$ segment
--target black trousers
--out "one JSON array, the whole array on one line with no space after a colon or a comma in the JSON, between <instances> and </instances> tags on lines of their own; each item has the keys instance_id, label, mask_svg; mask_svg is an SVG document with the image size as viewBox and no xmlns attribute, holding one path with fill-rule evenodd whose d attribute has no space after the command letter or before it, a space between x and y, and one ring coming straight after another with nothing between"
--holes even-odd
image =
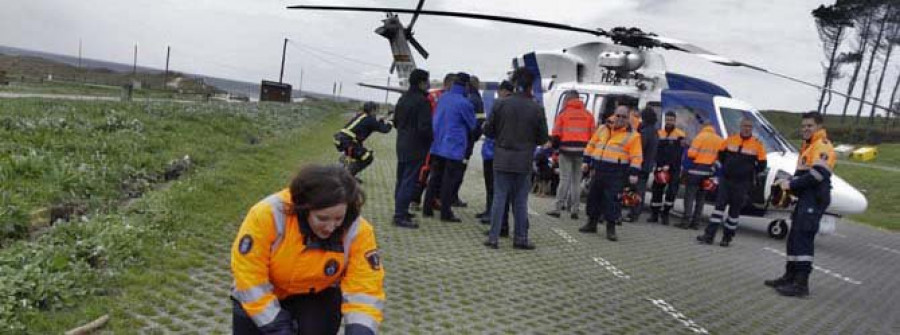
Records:
<instances>
[{"instance_id":1,"label":"black trousers","mask_svg":"<svg viewBox=\"0 0 900 335\"><path fill-rule=\"evenodd\" d=\"M408 212L410 203L413 199L415 193L416 183L416 179L425 160L412 160L414 161L398 162L394 197L395 203L394 218L395 222L399 220L405 220Z\"/></svg>"},{"instance_id":2,"label":"black trousers","mask_svg":"<svg viewBox=\"0 0 900 335\"><path fill-rule=\"evenodd\" d=\"M329 288L315 294L294 295L280 301L281 307L290 313L298 327L300 334L336 334L340 328L342 316L341 311L342 294L339 288ZM251 335L262 334L256 325L237 301L232 300L233 306L233 335Z\"/></svg>"},{"instance_id":3,"label":"black trousers","mask_svg":"<svg viewBox=\"0 0 900 335\"><path fill-rule=\"evenodd\" d=\"M493 160L484 160L483 163L485 187L486 191L486 207L485 212L490 218L491 214L494 195L494 177ZM501 232L509 232L509 226L508 215L512 207L511 201L507 201L507 205L502 217Z\"/></svg>"},{"instance_id":4,"label":"black trousers","mask_svg":"<svg viewBox=\"0 0 900 335\"><path fill-rule=\"evenodd\" d=\"M667 213L670 211L674 204L680 183L680 171L669 169L671 179L668 184L661 184L654 181L651 188L652 192L651 203L651 208L654 212L658 212L661 210Z\"/></svg>"},{"instance_id":5,"label":"black trousers","mask_svg":"<svg viewBox=\"0 0 900 335\"><path fill-rule=\"evenodd\" d=\"M428 187L425 196L423 207L423 212L427 214L431 213L433 209L429 206L434 200L439 195L441 203L441 218L446 220L455 216L452 211L452 205L454 201L458 186L464 172L465 167L462 161L448 159L434 155L432 157L432 169Z\"/></svg>"},{"instance_id":6,"label":"black trousers","mask_svg":"<svg viewBox=\"0 0 900 335\"><path fill-rule=\"evenodd\" d=\"M626 179L626 174L624 168L620 171L611 171L595 169L589 192L586 211L591 221L600 222L601 219L605 219L607 223L616 222L621 216L621 195Z\"/></svg>"},{"instance_id":7,"label":"black trousers","mask_svg":"<svg viewBox=\"0 0 900 335\"><path fill-rule=\"evenodd\" d=\"M723 225L724 229L724 235L729 236L734 236L738 226L738 221L741 211L745 204L752 187L752 181L734 181L725 179L721 182L717 190L715 208L710 217L710 222L706 229L706 234L710 236L715 235L719 225ZM725 212L727 206L727 217L725 217Z\"/></svg>"},{"instance_id":8,"label":"black trousers","mask_svg":"<svg viewBox=\"0 0 900 335\"><path fill-rule=\"evenodd\" d=\"M684 200L684 218L693 222L698 222L702 217L703 210L706 200L707 192L702 189L701 186L702 181L708 177L704 176L700 176L688 174L686 178L686 184Z\"/></svg>"},{"instance_id":9,"label":"black trousers","mask_svg":"<svg viewBox=\"0 0 900 335\"><path fill-rule=\"evenodd\" d=\"M793 262L795 271L801 274L807 275L813 270L814 246L814 241L817 233L825 210L830 203L830 198L823 201L817 201L808 196L801 194L798 203L793 212L791 225L787 239L786 253L789 264Z\"/></svg>"}]
</instances>

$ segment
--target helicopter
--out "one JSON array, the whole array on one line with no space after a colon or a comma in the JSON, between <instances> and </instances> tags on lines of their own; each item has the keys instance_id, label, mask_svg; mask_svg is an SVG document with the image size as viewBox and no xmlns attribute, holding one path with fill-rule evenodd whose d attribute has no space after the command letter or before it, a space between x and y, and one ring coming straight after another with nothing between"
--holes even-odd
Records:
<instances>
[{"instance_id":1,"label":"helicopter","mask_svg":"<svg viewBox=\"0 0 900 335\"><path fill-rule=\"evenodd\" d=\"M767 232L771 238L784 239L789 230L791 208L775 208L769 204L771 187L776 180L793 175L799 156L798 150L775 129L758 110L748 103L734 98L724 87L702 79L667 71L664 58L658 49L686 52L723 66L741 67L761 72L846 97L891 113L891 109L802 80L720 55L689 43L633 28L619 27L608 30L599 28L593 29L522 18L460 12L423 10L425 0L419 0L415 9L374 7L326 6L289 6L287 9L372 12L386 13L387 17L375 32L389 40L394 60L391 71L396 68L402 87L394 87L359 83L365 87L403 93L409 71L415 68L415 60L411 52L410 43L425 60L429 54L414 37L413 27L420 15L452 17L501 22L561 30L592 35L609 41L592 41L561 49L529 52L511 59L512 69L526 67L535 75L532 96L544 107L549 130L564 106L563 93L574 89L599 123L601 115L623 103L643 108L651 108L660 116L668 112L676 113L677 127L685 131L689 143L702 127L701 120L710 120L716 131L723 138L739 132L740 119L745 118L754 121L754 134L766 147L768 163L765 180L751 191L750 199L741 211L741 223L768 223ZM835 233L837 222L845 215L863 213L867 207L867 200L861 192L835 174L832 178L831 203L821 221L819 234ZM484 108L489 109L493 103L498 84L494 82L483 82ZM398 17L398 13L413 15L409 25L404 27ZM715 198L713 194L707 198L705 212L710 213ZM674 210L683 212L683 203L676 200Z\"/></svg>"}]
</instances>

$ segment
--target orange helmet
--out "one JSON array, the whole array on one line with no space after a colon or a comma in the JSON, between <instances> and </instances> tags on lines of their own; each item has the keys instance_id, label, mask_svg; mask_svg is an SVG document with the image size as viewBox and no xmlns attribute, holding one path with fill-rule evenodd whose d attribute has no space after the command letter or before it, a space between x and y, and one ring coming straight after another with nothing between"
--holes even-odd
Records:
<instances>
[{"instance_id":1,"label":"orange helmet","mask_svg":"<svg viewBox=\"0 0 900 335\"><path fill-rule=\"evenodd\" d=\"M784 190L779 184L775 184L771 187L770 198L770 204L775 207L784 209L790 206L792 202L792 196L789 190Z\"/></svg>"},{"instance_id":2,"label":"orange helmet","mask_svg":"<svg viewBox=\"0 0 900 335\"><path fill-rule=\"evenodd\" d=\"M658 184L668 184L671 180L671 175L669 171L660 169L654 173L654 181Z\"/></svg>"},{"instance_id":3,"label":"orange helmet","mask_svg":"<svg viewBox=\"0 0 900 335\"><path fill-rule=\"evenodd\" d=\"M715 182L712 178L708 178L703 180L701 184L701 188L705 191L710 192L715 192L718 186L716 180Z\"/></svg>"},{"instance_id":4,"label":"orange helmet","mask_svg":"<svg viewBox=\"0 0 900 335\"><path fill-rule=\"evenodd\" d=\"M634 190L630 188L626 188L622 195L622 202L625 207L635 207L641 204L641 197Z\"/></svg>"}]
</instances>

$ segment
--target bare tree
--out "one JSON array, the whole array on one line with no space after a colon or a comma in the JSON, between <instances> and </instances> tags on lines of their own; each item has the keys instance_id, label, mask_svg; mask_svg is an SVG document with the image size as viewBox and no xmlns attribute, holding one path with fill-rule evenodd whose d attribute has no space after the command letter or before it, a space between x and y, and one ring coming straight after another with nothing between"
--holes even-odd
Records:
<instances>
[{"instance_id":1,"label":"bare tree","mask_svg":"<svg viewBox=\"0 0 900 335\"><path fill-rule=\"evenodd\" d=\"M827 113L827 105L823 107L826 93L831 87L835 79L840 79L840 73L839 68L842 64L837 61L838 50L845 35L846 28L854 26L844 5L845 0L841 0L834 4L829 6L821 5L811 13L815 19L819 34L820 39L823 45L823 51L828 59L827 64L822 64L825 71L825 77L823 87L819 98L817 110L823 114Z\"/></svg>"}]
</instances>

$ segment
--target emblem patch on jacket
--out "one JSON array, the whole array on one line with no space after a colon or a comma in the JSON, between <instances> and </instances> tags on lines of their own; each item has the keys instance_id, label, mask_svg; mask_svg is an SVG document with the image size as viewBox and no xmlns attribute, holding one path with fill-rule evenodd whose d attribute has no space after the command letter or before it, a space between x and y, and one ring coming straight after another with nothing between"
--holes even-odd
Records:
<instances>
[{"instance_id":1,"label":"emblem patch on jacket","mask_svg":"<svg viewBox=\"0 0 900 335\"><path fill-rule=\"evenodd\" d=\"M324 273L325 275L330 277L336 274L339 268L339 263L334 259L330 259L326 264L324 268Z\"/></svg>"},{"instance_id":2,"label":"emblem patch on jacket","mask_svg":"<svg viewBox=\"0 0 900 335\"><path fill-rule=\"evenodd\" d=\"M377 271L381 269L381 263L380 256L377 249L374 249L367 252L366 251L365 257L370 266L373 270Z\"/></svg>"},{"instance_id":3,"label":"emblem patch on jacket","mask_svg":"<svg viewBox=\"0 0 900 335\"><path fill-rule=\"evenodd\" d=\"M238 251L242 254L246 254L251 250L252 250L253 243L253 239L252 238L249 234L245 234L240 240L239 242Z\"/></svg>"}]
</instances>

